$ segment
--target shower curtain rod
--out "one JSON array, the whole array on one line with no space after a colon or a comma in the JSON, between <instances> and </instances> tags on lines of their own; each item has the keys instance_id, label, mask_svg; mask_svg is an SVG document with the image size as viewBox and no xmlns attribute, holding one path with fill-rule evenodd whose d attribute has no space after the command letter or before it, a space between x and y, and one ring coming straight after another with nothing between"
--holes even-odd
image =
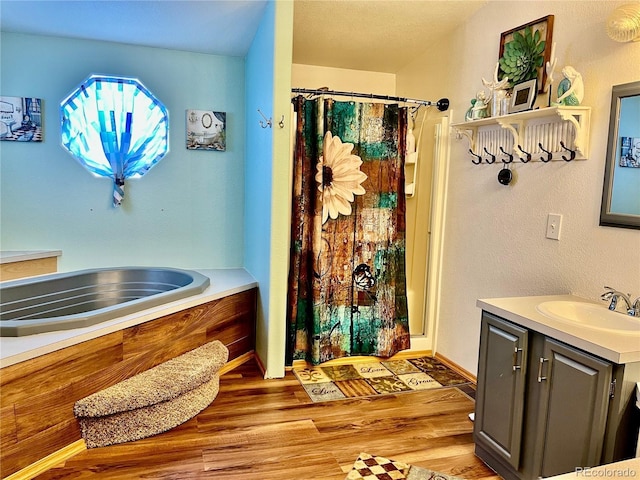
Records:
<instances>
[{"instance_id":1,"label":"shower curtain rod","mask_svg":"<svg viewBox=\"0 0 640 480\"><path fill-rule=\"evenodd\" d=\"M363 93L318 89L291 88L293 93L320 95L327 95L353 97L363 98L378 99L399 102L417 104L421 106L436 106L439 111L446 111L449 106L449 99L443 98L435 102L417 99L398 97L394 96L380 95L369 93Z\"/></svg>"}]
</instances>

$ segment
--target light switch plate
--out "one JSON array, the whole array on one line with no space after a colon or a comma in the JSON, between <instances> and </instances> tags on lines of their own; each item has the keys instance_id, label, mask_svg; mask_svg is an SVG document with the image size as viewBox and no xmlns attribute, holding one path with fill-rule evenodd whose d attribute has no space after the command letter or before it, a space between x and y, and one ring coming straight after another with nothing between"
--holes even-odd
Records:
<instances>
[{"instance_id":1,"label":"light switch plate","mask_svg":"<svg viewBox=\"0 0 640 480\"><path fill-rule=\"evenodd\" d=\"M546 238L558 240L560 239L561 226L562 220L562 214L557 214L549 213L547 221Z\"/></svg>"}]
</instances>

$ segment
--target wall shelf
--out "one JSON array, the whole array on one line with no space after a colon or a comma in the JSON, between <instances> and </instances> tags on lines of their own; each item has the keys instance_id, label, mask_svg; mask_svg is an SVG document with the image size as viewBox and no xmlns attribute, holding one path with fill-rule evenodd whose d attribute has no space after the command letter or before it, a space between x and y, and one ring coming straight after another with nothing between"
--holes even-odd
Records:
<instances>
[{"instance_id":1,"label":"wall shelf","mask_svg":"<svg viewBox=\"0 0 640 480\"><path fill-rule=\"evenodd\" d=\"M470 154L474 157L473 164L519 161L526 163L529 161L586 160L589 154L590 107L579 106L573 107L555 106L506 115L458 123L452 125L458 139L465 137L469 140Z\"/></svg>"}]
</instances>

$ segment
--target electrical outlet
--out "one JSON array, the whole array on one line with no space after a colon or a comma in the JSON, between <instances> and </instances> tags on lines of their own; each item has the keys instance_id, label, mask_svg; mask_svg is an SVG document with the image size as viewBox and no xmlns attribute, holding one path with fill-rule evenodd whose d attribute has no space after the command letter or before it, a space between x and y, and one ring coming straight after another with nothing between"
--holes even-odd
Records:
<instances>
[{"instance_id":1,"label":"electrical outlet","mask_svg":"<svg viewBox=\"0 0 640 480\"><path fill-rule=\"evenodd\" d=\"M558 240L560 239L560 235L562 219L562 214L555 214L549 213L547 221L546 238Z\"/></svg>"}]
</instances>

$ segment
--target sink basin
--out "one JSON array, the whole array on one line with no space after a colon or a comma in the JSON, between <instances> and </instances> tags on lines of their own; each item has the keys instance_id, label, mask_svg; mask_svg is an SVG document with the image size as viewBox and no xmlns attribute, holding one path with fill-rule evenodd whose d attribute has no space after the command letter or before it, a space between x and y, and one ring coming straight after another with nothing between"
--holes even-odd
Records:
<instances>
[{"instance_id":1,"label":"sink basin","mask_svg":"<svg viewBox=\"0 0 640 480\"><path fill-rule=\"evenodd\" d=\"M541 314L554 319L568 323L577 324L583 327L603 331L610 331L619 333L640 335L640 318L631 316L618 312L612 312L605 307L596 304L570 301L547 301L539 304L536 308Z\"/></svg>"}]
</instances>

